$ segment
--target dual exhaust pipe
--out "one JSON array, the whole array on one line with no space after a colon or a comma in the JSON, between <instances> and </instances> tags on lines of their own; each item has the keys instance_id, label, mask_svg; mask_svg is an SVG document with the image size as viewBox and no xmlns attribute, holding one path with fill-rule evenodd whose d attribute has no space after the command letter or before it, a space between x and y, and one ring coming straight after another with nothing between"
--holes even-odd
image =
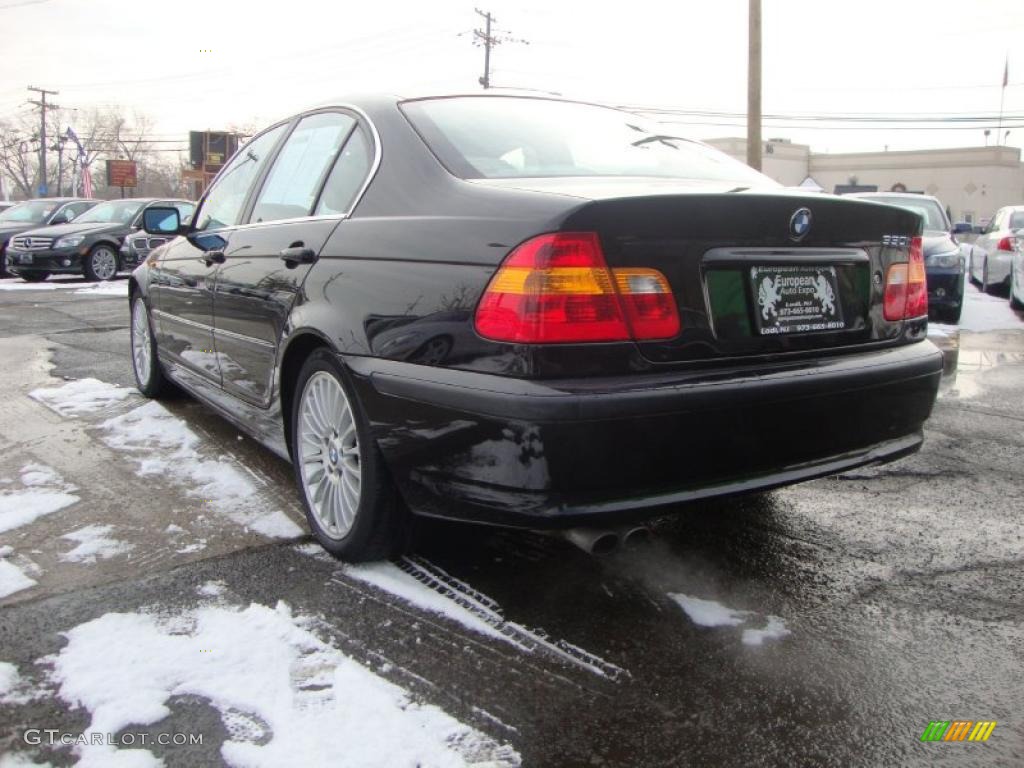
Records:
<instances>
[{"instance_id":1,"label":"dual exhaust pipe","mask_svg":"<svg viewBox=\"0 0 1024 768\"><path fill-rule=\"evenodd\" d=\"M569 529L559 532L559 535L585 552L592 555L605 555L610 554L622 548L630 549L647 542L651 537L650 529L645 526L634 525L615 528L601 528L585 527Z\"/></svg>"}]
</instances>

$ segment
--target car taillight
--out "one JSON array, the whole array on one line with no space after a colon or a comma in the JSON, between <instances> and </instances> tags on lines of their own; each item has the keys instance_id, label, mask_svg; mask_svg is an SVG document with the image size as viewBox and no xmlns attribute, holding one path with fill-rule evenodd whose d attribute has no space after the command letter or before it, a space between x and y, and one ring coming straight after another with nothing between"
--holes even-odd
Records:
<instances>
[{"instance_id":1,"label":"car taillight","mask_svg":"<svg viewBox=\"0 0 1024 768\"><path fill-rule=\"evenodd\" d=\"M997 250L1008 251L1013 251L1015 247L1015 242L1016 238L1012 236L1008 236L1000 239L997 246Z\"/></svg>"},{"instance_id":2,"label":"car taillight","mask_svg":"<svg viewBox=\"0 0 1024 768\"><path fill-rule=\"evenodd\" d=\"M478 305L475 321L477 333L486 338L517 343L560 343L666 339L676 336L680 326L676 304L665 276L656 270L643 268L608 269L596 232L552 233L532 238L519 246L508 256L492 279Z\"/></svg>"},{"instance_id":3,"label":"car taillight","mask_svg":"<svg viewBox=\"0 0 1024 768\"><path fill-rule=\"evenodd\" d=\"M927 290L923 250L923 242L921 237L914 237L911 241L909 251L909 262L890 265L887 273L883 305L883 316L888 322L926 315L928 310Z\"/></svg>"}]
</instances>

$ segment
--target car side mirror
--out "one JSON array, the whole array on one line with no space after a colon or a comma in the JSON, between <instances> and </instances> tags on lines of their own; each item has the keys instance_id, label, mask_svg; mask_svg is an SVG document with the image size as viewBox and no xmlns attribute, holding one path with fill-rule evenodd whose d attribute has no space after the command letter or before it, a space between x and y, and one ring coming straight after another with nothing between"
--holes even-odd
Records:
<instances>
[{"instance_id":1,"label":"car side mirror","mask_svg":"<svg viewBox=\"0 0 1024 768\"><path fill-rule=\"evenodd\" d=\"M179 211L173 207L154 207L146 208L143 213L143 229L147 234L156 235L173 236L182 233L182 226Z\"/></svg>"},{"instance_id":2,"label":"car side mirror","mask_svg":"<svg viewBox=\"0 0 1024 768\"><path fill-rule=\"evenodd\" d=\"M968 222L958 222L953 227L952 234L970 234L974 232L975 228Z\"/></svg>"}]
</instances>

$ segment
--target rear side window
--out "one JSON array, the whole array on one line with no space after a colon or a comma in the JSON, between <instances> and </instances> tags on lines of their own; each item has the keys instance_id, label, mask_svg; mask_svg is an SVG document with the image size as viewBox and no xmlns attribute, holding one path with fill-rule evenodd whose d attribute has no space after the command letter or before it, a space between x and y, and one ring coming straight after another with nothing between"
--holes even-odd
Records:
<instances>
[{"instance_id":1,"label":"rear side window","mask_svg":"<svg viewBox=\"0 0 1024 768\"><path fill-rule=\"evenodd\" d=\"M241 149L224 169L208 192L199 212L196 226L198 230L216 229L237 224L250 189L264 167L271 152L287 126L282 124L262 134Z\"/></svg>"},{"instance_id":2,"label":"rear side window","mask_svg":"<svg viewBox=\"0 0 1024 768\"><path fill-rule=\"evenodd\" d=\"M371 162L369 141L362 129L357 129L345 145L332 170L317 206L316 215L327 215L345 213L349 211L370 170Z\"/></svg>"},{"instance_id":3,"label":"rear side window","mask_svg":"<svg viewBox=\"0 0 1024 768\"><path fill-rule=\"evenodd\" d=\"M304 117L289 137L278 155L262 189L250 218L251 222L271 221L309 216L322 183L339 149L355 124L354 117L340 113L320 113Z\"/></svg>"},{"instance_id":4,"label":"rear side window","mask_svg":"<svg viewBox=\"0 0 1024 768\"><path fill-rule=\"evenodd\" d=\"M591 176L680 178L734 182L739 184L778 187L777 183L713 148L672 134L670 126L653 122L628 112L599 106L541 99L502 97L466 97L403 102L402 110L438 158L453 174L466 178L563 177Z\"/></svg>"},{"instance_id":5,"label":"rear side window","mask_svg":"<svg viewBox=\"0 0 1024 768\"><path fill-rule=\"evenodd\" d=\"M1024 211L1019 211L1011 214L1008 229L1012 230L1016 230L1024 228Z\"/></svg>"}]
</instances>

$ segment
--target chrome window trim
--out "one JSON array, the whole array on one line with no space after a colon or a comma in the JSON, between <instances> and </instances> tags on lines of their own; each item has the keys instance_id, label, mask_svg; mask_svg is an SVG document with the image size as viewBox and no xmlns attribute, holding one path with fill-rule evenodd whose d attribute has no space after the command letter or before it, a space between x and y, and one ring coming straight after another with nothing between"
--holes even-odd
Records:
<instances>
[{"instance_id":1,"label":"chrome window trim","mask_svg":"<svg viewBox=\"0 0 1024 768\"><path fill-rule=\"evenodd\" d=\"M259 346L271 349L275 348L274 344L265 340L260 339L224 329L214 327L213 330L214 335L220 335Z\"/></svg>"}]
</instances>

